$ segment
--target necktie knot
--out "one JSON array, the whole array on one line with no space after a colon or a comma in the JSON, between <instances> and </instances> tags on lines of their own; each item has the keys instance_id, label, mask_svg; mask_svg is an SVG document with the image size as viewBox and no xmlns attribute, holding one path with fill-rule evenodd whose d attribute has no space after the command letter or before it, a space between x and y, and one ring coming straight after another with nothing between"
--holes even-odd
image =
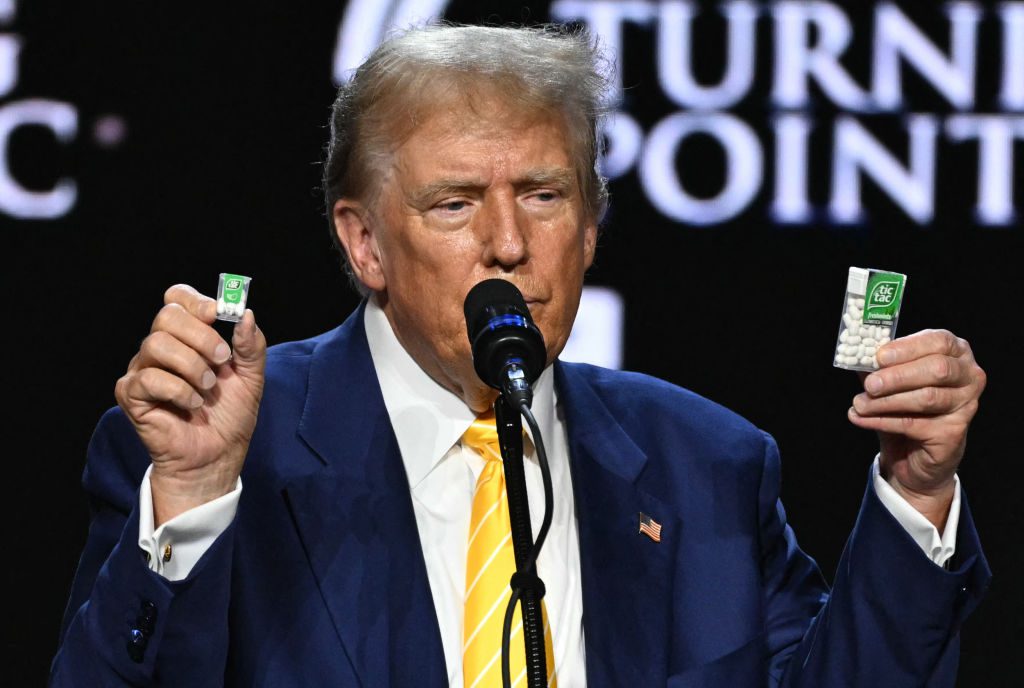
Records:
<instances>
[{"instance_id":1,"label":"necktie knot","mask_svg":"<svg viewBox=\"0 0 1024 688\"><path fill-rule=\"evenodd\" d=\"M492 410L477 417L463 435L461 439L463 445L477 451L486 461L501 460L500 448L494 413Z\"/></svg>"}]
</instances>

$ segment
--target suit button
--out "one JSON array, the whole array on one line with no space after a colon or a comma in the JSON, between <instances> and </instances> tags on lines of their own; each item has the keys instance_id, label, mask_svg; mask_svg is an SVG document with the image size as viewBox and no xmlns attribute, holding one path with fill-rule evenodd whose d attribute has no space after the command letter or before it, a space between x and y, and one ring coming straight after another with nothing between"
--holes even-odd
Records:
<instances>
[{"instance_id":1,"label":"suit button","mask_svg":"<svg viewBox=\"0 0 1024 688\"><path fill-rule=\"evenodd\" d=\"M145 601L142 606L141 611L136 621L137 627L147 639L154 632L157 615L157 608L155 604L149 601Z\"/></svg>"},{"instance_id":2,"label":"suit button","mask_svg":"<svg viewBox=\"0 0 1024 688\"><path fill-rule=\"evenodd\" d=\"M141 630L137 629L131 629L129 637L126 646L129 655L132 660L137 663L142 663L144 659L144 654L148 640Z\"/></svg>"}]
</instances>

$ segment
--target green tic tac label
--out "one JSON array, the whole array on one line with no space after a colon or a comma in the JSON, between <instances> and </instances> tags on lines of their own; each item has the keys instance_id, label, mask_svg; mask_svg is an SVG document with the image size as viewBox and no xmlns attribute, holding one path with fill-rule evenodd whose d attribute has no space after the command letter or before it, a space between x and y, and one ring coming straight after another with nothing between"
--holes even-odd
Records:
<instances>
[{"instance_id":1,"label":"green tic tac label","mask_svg":"<svg viewBox=\"0 0 1024 688\"><path fill-rule=\"evenodd\" d=\"M224 278L224 285L223 298L225 302L237 304L241 302L244 294L244 280L243 276L225 273Z\"/></svg>"},{"instance_id":2,"label":"green tic tac label","mask_svg":"<svg viewBox=\"0 0 1024 688\"><path fill-rule=\"evenodd\" d=\"M897 273L871 271L868 281L863 316L863 323L869 325L887 325L892 323L898 315L903 294L905 279L904 275Z\"/></svg>"}]
</instances>

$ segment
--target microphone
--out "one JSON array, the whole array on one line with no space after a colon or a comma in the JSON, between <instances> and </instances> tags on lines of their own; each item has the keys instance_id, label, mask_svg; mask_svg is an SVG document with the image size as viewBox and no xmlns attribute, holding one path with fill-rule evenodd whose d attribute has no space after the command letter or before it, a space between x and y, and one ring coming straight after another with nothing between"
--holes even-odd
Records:
<instances>
[{"instance_id":1,"label":"microphone","mask_svg":"<svg viewBox=\"0 0 1024 688\"><path fill-rule=\"evenodd\" d=\"M532 403L532 383L540 376L546 362L546 352L542 334L534 323L520 291L507 280L491 279L476 284L465 297L464 310L475 370L482 381L502 392L494 406L501 454L506 478L505 483L516 570L510 581L512 593L505 610L502 632L501 666L503 687L510 686L510 641L513 616L517 606L521 607L527 666L527 681L530 686L546 686L546 662L554 660L545 656L542 611L543 583L537 574L536 561L552 523L553 489L549 465L540 429L530 407ZM524 417L530 426L543 483L545 504L543 520L537 538L534 543L523 462L522 421Z\"/></svg>"},{"instance_id":2,"label":"microphone","mask_svg":"<svg viewBox=\"0 0 1024 688\"><path fill-rule=\"evenodd\" d=\"M546 361L546 352L542 334L534 323L520 291L510 282L500 279L489 279L476 284L465 297L464 310L468 335L471 345L475 371L483 382L500 391L513 408L519 409L524 402L528 409L532 403L532 384L542 372Z\"/></svg>"}]
</instances>

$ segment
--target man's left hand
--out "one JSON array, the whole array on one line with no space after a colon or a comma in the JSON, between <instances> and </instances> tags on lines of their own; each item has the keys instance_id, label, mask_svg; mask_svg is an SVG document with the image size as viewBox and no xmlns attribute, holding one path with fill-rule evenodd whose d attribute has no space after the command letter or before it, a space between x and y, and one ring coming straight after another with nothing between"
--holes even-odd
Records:
<instances>
[{"instance_id":1,"label":"man's left hand","mask_svg":"<svg viewBox=\"0 0 1024 688\"><path fill-rule=\"evenodd\" d=\"M893 341L878 349L877 358L880 369L863 378L865 392L857 394L848 413L851 422L860 427L877 431L881 442L880 473L898 493L942 531L952 502L955 473L964 453L968 427L977 410L979 398L986 384L986 374L978 365L968 342L944 330L926 330Z\"/></svg>"}]
</instances>

